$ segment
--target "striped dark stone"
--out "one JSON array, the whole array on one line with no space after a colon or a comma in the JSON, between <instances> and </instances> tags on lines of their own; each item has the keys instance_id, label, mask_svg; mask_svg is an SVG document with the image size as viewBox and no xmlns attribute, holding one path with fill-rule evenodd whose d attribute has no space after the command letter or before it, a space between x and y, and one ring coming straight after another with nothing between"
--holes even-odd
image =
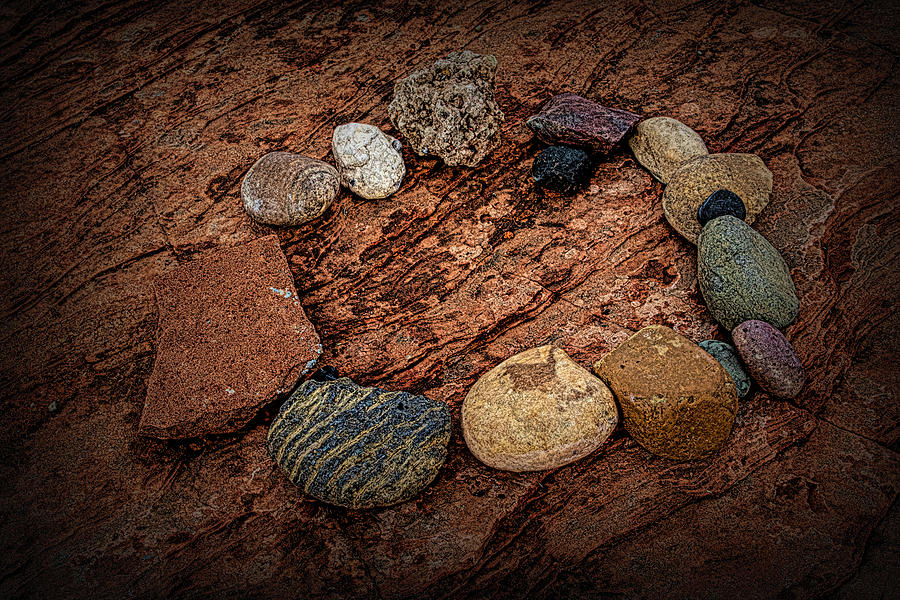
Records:
<instances>
[{"instance_id":1,"label":"striped dark stone","mask_svg":"<svg viewBox=\"0 0 900 600\"><path fill-rule=\"evenodd\" d=\"M451 426L450 409L443 403L407 393L359 386L346 377L331 381L305 381L280 409L269 430L268 449L270 455L294 483L310 496L327 503L355 509L392 505L412 498L432 482L446 458Z\"/></svg>"}]
</instances>

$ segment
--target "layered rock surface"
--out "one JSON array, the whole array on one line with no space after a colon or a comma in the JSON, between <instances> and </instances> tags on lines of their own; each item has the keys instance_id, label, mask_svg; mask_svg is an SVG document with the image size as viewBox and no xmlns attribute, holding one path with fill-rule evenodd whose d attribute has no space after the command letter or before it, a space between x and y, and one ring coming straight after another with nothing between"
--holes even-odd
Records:
<instances>
[{"instance_id":1,"label":"layered rock surface","mask_svg":"<svg viewBox=\"0 0 900 600\"><path fill-rule=\"evenodd\" d=\"M878 593L893 559L883 516L896 514L898 425L897 316L884 307L897 306L900 223L890 217L895 186L897 80L892 75L896 45L884 5L796 1L789 10L755 4L571 3L440 4L392 12L372 6L333 5L298 16L279 3L205 9L195 4L121 3L68 3L55 10L11 2L5 9L3 106L13 107L1 138L4 230L0 303L4 317L2 449L0 597L282 597L339 595L350 598L659 596L857 598L842 587ZM697 341L719 329L697 291L695 254L660 214L661 185L622 148L597 166L592 187L571 198L540 198L527 177L537 145L523 122L543 100L564 87L694 125L714 151L756 152L774 174L773 198L753 226L785 255L803 307L787 334L808 373L808 384L791 403L758 392L741 401L730 441L710 460L681 464L651 456L620 428L597 452L551 473L508 473L488 468L470 454L456 429L446 465L426 492L405 504L353 514L304 497L267 455L266 436L272 415L265 411L242 432L190 442L162 443L136 434L156 347L155 277L211 248L251 241L263 233L241 208L240 183L246 169L265 152L282 148L321 158L329 154L333 126L354 119L385 126L393 83L419 67L462 47L496 53L501 63L495 97L507 114L501 146L474 172L411 159L403 190L388 201L365 201L348 194L309 227L277 230L297 288L326 348L320 361L371 385L414 392L448 404L456 422L466 391L483 374L519 350L553 342L585 366L649 323L665 323Z\"/></svg>"}]
</instances>

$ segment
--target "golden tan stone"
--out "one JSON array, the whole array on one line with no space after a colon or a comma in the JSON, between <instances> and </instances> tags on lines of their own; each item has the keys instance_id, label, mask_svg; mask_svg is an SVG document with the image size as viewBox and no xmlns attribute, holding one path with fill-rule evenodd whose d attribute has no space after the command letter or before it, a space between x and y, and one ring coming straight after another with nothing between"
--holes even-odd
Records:
<instances>
[{"instance_id":1,"label":"golden tan stone","mask_svg":"<svg viewBox=\"0 0 900 600\"><path fill-rule=\"evenodd\" d=\"M575 362L562 349L547 345L525 351L504 361L483 375L468 392L462 407L462 429L468 447L479 460L494 468L512 471L533 471L555 468L582 458L597 449L610 436L618 421L618 414L612 394L605 384Z\"/></svg>"},{"instance_id":2,"label":"golden tan stone","mask_svg":"<svg viewBox=\"0 0 900 600\"><path fill-rule=\"evenodd\" d=\"M625 428L639 444L654 454L677 460L690 460L707 456L721 447L729 436L737 409L737 391L731 377L715 359L696 344L666 326L653 325L642 329L594 364L594 371L612 390L622 410Z\"/></svg>"},{"instance_id":3,"label":"golden tan stone","mask_svg":"<svg viewBox=\"0 0 900 600\"><path fill-rule=\"evenodd\" d=\"M632 136L628 142L638 162L651 172L654 177L663 183L667 183L676 169L689 159L708 154L707 148L701 137L691 128L677 120L669 117L653 117L638 123Z\"/></svg>"},{"instance_id":4,"label":"golden tan stone","mask_svg":"<svg viewBox=\"0 0 900 600\"><path fill-rule=\"evenodd\" d=\"M663 210L668 221L681 235L696 245L702 227L698 220L698 209L711 194L720 189L730 190L740 197L746 208L745 222L752 224L758 215L768 203L772 188L772 174L759 157L751 154L712 154L693 158L680 166L672 175L663 195Z\"/></svg>"}]
</instances>

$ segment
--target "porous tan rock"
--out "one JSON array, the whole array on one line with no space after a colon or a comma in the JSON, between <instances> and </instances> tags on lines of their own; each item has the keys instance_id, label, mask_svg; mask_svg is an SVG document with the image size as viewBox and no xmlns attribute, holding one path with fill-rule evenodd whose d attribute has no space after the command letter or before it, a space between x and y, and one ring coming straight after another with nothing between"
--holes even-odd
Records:
<instances>
[{"instance_id":1,"label":"porous tan rock","mask_svg":"<svg viewBox=\"0 0 900 600\"><path fill-rule=\"evenodd\" d=\"M320 160L288 152L273 152L265 155L255 162L245 176L240 190L245 211L255 220L263 224L281 226L296 226L321 216L337 196L339 189L339 175L335 168Z\"/></svg>"},{"instance_id":2,"label":"porous tan rock","mask_svg":"<svg viewBox=\"0 0 900 600\"><path fill-rule=\"evenodd\" d=\"M535 471L555 468L579 459L596 450L610 435L619 420L612 394L605 384L575 362L562 349L547 345L522 352L504 361L483 375L468 392L462 407L462 430L468 447L479 460L491 467L512 471Z\"/></svg>"},{"instance_id":3,"label":"porous tan rock","mask_svg":"<svg viewBox=\"0 0 900 600\"><path fill-rule=\"evenodd\" d=\"M768 203L772 188L772 174L759 157L751 154L729 154L701 155L687 161L673 172L663 195L663 211L670 224L684 237L695 244L702 228L697 218L699 206L716 190L725 189L734 192L743 200L746 210L745 222L752 224L758 215Z\"/></svg>"},{"instance_id":4,"label":"porous tan rock","mask_svg":"<svg viewBox=\"0 0 900 600\"><path fill-rule=\"evenodd\" d=\"M721 447L729 436L737 409L737 391L731 377L717 360L694 343L668 327L653 324L639 331L595 363L594 371L612 390L622 410L624 426L636 441L652 453L675 460L691 460L707 456Z\"/></svg>"},{"instance_id":5,"label":"porous tan rock","mask_svg":"<svg viewBox=\"0 0 900 600\"><path fill-rule=\"evenodd\" d=\"M686 161L696 157L709 154L707 148L701 137L691 128L677 120L669 117L652 117L638 123L628 143L638 162L648 170L657 179L663 183L668 183L674 171Z\"/></svg>"}]
</instances>

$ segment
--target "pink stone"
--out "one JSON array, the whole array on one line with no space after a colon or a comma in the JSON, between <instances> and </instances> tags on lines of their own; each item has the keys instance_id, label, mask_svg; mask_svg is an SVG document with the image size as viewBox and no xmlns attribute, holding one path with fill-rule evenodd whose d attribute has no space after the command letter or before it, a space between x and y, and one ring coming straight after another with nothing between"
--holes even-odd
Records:
<instances>
[{"instance_id":1,"label":"pink stone","mask_svg":"<svg viewBox=\"0 0 900 600\"><path fill-rule=\"evenodd\" d=\"M782 398L793 398L799 394L806 380L805 370L790 343L780 331L768 323L757 320L748 320L738 325L732 332L734 344L748 371L762 389Z\"/></svg>"},{"instance_id":2,"label":"pink stone","mask_svg":"<svg viewBox=\"0 0 900 600\"><path fill-rule=\"evenodd\" d=\"M220 250L179 267L159 277L155 283L159 315L156 361L149 382L140 427L140 434L158 438L183 438L236 431L246 425L262 407L293 387L299 378L313 367L321 351L320 339L299 302L289 268L276 236L271 235L243 245Z\"/></svg>"},{"instance_id":3,"label":"pink stone","mask_svg":"<svg viewBox=\"0 0 900 600\"><path fill-rule=\"evenodd\" d=\"M553 97L544 105L539 113L529 118L526 124L541 140L549 144L564 144L584 147L604 154L610 152L630 131L641 118L639 115L623 110L605 107L587 99L571 93L564 93Z\"/></svg>"}]
</instances>

